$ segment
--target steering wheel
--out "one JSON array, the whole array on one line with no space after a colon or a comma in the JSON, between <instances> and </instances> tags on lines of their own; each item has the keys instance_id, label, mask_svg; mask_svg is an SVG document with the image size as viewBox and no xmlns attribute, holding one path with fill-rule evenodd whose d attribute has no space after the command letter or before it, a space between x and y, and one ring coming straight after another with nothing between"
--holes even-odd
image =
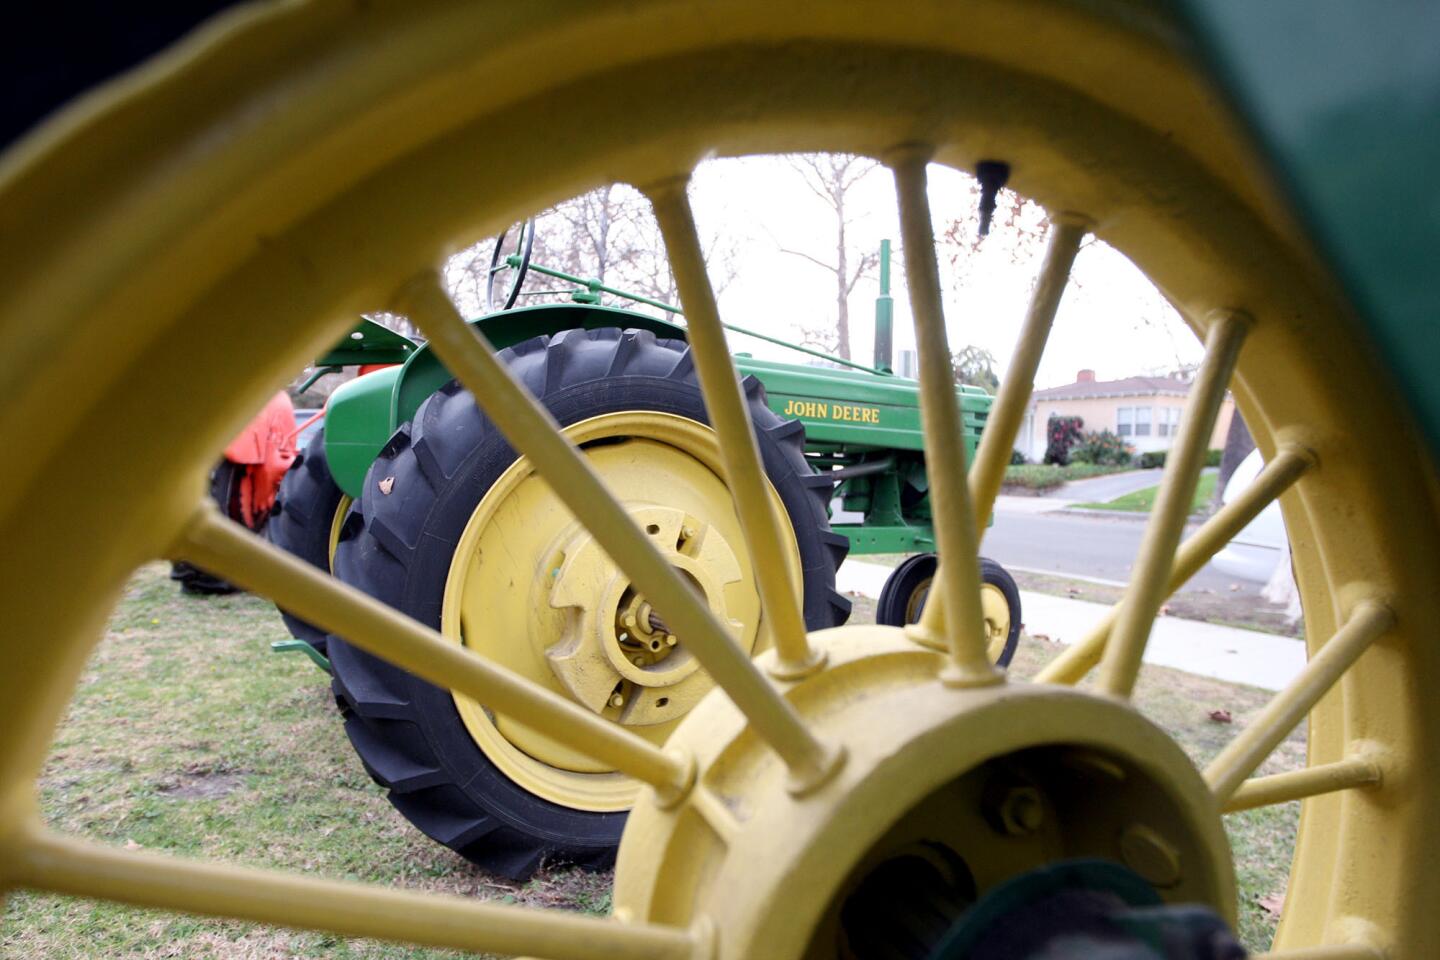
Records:
<instances>
[{"instance_id":1,"label":"steering wheel","mask_svg":"<svg viewBox=\"0 0 1440 960\"><path fill-rule=\"evenodd\" d=\"M485 305L487 314L507 310L514 306L521 292L531 260L534 240L534 220L528 219L520 224L516 233L514 247L510 254L503 256L506 241L511 231L508 227L497 236L488 269L485 290ZM512 268L515 275L504 293L503 299L497 296L497 276ZM511 258L518 258L518 263L512 264Z\"/></svg>"}]
</instances>

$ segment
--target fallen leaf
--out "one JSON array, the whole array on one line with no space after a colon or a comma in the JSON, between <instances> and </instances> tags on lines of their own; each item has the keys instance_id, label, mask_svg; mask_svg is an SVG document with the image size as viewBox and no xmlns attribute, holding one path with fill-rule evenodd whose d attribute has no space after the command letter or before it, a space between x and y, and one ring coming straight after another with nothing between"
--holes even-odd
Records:
<instances>
[{"instance_id":1,"label":"fallen leaf","mask_svg":"<svg viewBox=\"0 0 1440 960\"><path fill-rule=\"evenodd\" d=\"M1170 613L1170 608L1168 605L1162 604L1159 610L1159 615L1164 616L1168 616Z\"/></svg>"},{"instance_id":2,"label":"fallen leaf","mask_svg":"<svg viewBox=\"0 0 1440 960\"><path fill-rule=\"evenodd\" d=\"M1231 713L1225 709L1216 709L1209 712L1208 716L1211 721L1219 723L1231 723L1233 720Z\"/></svg>"},{"instance_id":3,"label":"fallen leaf","mask_svg":"<svg viewBox=\"0 0 1440 960\"><path fill-rule=\"evenodd\" d=\"M1272 917L1277 918L1282 914L1286 895L1282 892L1278 893L1272 893L1257 899L1258 905L1263 909Z\"/></svg>"},{"instance_id":4,"label":"fallen leaf","mask_svg":"<svg viewBox=\"0 0 1440 960\"><path fill-rule=\"evenodd\" d=\"M1031 634L1032 639L1042 642L1050 642L1050 638L1049 635L1041 633Z\"/></svg>"},{"instance_id":5,"label":"fallen leaf","mask_svg":"<svg viewBox=\"0 0 1440 960\"><path fill-rule=\"evenodd\" d=\"M132 839L130 839L125 842L124 847L125 849L134 850L142 849L141 845Z\"/></svg>"}]
</instances>

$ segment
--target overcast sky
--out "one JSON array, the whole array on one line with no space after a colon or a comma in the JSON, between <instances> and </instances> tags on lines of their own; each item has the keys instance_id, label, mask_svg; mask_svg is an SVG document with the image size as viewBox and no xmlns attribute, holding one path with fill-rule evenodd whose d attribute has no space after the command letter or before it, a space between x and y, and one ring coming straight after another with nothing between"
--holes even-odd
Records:
<instances>
[{"instance_id":1,"label":"overcast sky","mask_svg":"<svg viewBox=\"0 0 1440 960\"><path fill-rule=\"evenodd\" d=\"M797 336L799 327L834 317L835 276L803 259L779 252L781 247L800 250L833 262L835 243L834 216L781 157L710 161L697 170L691 196L702 231L723 231L735 238L734 277L719 296L724 320L783 336ZM1200 359L1200 344L1161 295L1125 257L1103 243L1092 242L1079 255L1037 378L1037 388L1073 382L1078 368L1093 367L1101 380L1162 371ZM946 316L952 348L974 343L993 352L1003 379L1039 262L1038 252L1016 264L1014 239L997 230L984 242L965 284L959 284L942 253L941 271L946 287ZM855 247L877 248L881 239L899 237L893 181L887 170L878 169L851 192L859 221L851 227ZM930 171L932 214L938 231L972 207L968 175L933 165ZM868 363L873 354L873 319L877 280L861 280L850 299L854 359ZM892 283L896 306L896 347L913 347L913 327L899 258ZM732 347L778 360L795 354L750 338L735 337Z\"/></svg>"}]
</instances>

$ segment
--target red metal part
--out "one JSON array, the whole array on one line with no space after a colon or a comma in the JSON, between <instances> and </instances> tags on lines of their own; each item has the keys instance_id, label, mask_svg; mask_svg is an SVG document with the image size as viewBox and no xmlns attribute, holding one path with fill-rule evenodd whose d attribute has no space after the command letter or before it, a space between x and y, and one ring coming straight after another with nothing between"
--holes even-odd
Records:
<instances>
[{"instance_id":1,"label":"red metal part","mask_svg":"<svg viewBox=\"0 0 1440 960\"><path fill-rule=\"evenodd\" d=\"M231 517L252 529L258 529L271 510L282 479L296 457L296 431L293 405L285 391L279 391L231 442L224 451L225 458L246 468L241 481L239 501L235 508L241 515Z\"/></svg>"}]
</instances>

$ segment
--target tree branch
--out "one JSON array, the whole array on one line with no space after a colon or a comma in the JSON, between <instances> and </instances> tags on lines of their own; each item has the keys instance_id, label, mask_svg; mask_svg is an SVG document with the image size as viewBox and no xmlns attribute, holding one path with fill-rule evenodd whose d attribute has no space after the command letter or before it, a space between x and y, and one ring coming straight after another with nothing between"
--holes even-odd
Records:
<instances>
[{"instance_id":1,"label":"tree branch","mask_svg":"<svg viewBox=\"0 0 1440 960\"><path fill-rule=\"evenodd\" d=\"M781 247L778 252L803 258L833 274L838 272L838 268L822 261L804 252Z\"/></svg>"}]
</instances>

